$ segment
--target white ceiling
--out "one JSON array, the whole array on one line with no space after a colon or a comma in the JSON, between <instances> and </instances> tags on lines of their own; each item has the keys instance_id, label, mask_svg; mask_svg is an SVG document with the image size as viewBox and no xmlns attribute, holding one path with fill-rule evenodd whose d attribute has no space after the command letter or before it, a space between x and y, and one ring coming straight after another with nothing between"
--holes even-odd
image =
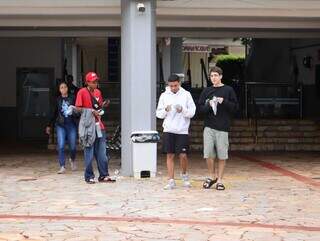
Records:
<instances>
[{"instance_id":1,"label":"white ceiling","mask_svg":"<svg viewBox=\"0 0 320 241\"><path fill-rule=\"evenodd\" d=\"M245 32L249 29L307 29L314 32L320 30L320 0L153 0L157 2L157 25L166 34L167 29L170 29L170 34L177 34L177 36L187 36L187 32L183 33L172 29L181 29L206 30L212 33L212 30L222 29L237 29ZM120 6L121 0L0 0L0 27L58 27L119 28L121 25L121 15Z\"/></svg>"},{"instance_id":2,"label":"white ceiling","mask_svg":"<svg viewBox=\"0 0 320 241\"><path fill-rule=\"evenodd\" d=\"M170 1L158 0L158 7L177 7L182 8L180 7L187 8L214 8L212 9L221 8L270 8L295 9L299 8L308 9L320 8L320 0L176 0Z\"/></svg>"},{"instance_id":3,"label":"white ceiling","mask_svg":"<svg viewBox=\"0 0 320 241\"><path fill-rule=\"evenodd\" d=\"M177 8L199 8L212 9L227 8L231 9L236 8L250 8L293 9L320 9L320 0L157 0L157 4L159 8L166 8L170 7ZM55 7L70 6L75 6L82 7L89 6L120 7L120 0L66 0L1 0L0 3L1 6L30 6L34 7L51 6Z\"/></svg>"},{"instance_id":4,"label":"white ceiling","mask_svg":"<svg viewBox=\"0 0 320 241\"><path fill-rule=\"evenodd\" d=\"M96 6L102 6L119 7L120 5L120 0L1 0L0 3L1 6L14 6L21 7L19 6L33 7L37 7L50 6L54 7L73 6L82 7L89 6L91 7Z\"/></svg>"}]
</instances>

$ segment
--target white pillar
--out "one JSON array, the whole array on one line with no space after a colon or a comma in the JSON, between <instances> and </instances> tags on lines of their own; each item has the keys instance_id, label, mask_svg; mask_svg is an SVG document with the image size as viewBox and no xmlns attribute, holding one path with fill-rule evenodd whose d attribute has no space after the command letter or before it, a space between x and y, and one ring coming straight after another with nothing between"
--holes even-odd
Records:
<instances>
[{"instance_id":1,"label":"white pillar","mask_svg":"<svg viewBox=\"0 0 320 241\"><path fill-rule=\"evenodd\" d=\"M156 119L155 115L156 103L156 28L155 17L156 1L152 0L147 0L143 1L145 8L144 12L137 11L137 1L133 0L121 0L121 12L122 16L121 37L121 130L122 154L121 152L122 171L122 175L133 176L132 159L132 148L130 136L133 131L150 130L156 130Z\"/></svg>"}]
</instances>

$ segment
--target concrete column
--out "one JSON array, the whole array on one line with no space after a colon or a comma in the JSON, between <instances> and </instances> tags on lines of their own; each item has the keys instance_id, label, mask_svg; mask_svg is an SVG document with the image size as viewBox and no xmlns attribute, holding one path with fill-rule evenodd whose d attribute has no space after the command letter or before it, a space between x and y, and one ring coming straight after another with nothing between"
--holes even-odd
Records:
<instances>
[{"instance_id":1,"label":"concrete column","mask_svg":"<svg viewBox=\"0 0 320 241\"><path fill-rule=\"evenodd\" d=\"M156 1L152 0L139 1L144 3L145 7L145 12L139 12L137 8L138 1L133 0L121 0L121 13L122 17L121 36L121 115L121 133L122 151L121 155L122 169L122 175L133 176L132 157L132 148L130 136L132 131L152 130L156 130L156 119L155 115L156 103L156 28L155 17Z\"/></svg>"}]
</instances>

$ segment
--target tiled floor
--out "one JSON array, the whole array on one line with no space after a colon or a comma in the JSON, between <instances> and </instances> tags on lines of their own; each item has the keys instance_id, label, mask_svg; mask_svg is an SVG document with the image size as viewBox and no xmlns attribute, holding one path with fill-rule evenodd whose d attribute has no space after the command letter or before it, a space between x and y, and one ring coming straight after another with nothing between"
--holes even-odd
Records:
<instances>
[{"instance_id":1,"label":"tiled floor","mask_svg":"<svg viewBox=\"0 0 320 241\"><path fill-rule=\"evenodd\" d=\"M202 181L207 173L205 163L200 154L195 154L190 157L190 171L193 187L189 189L182 188L177 164L177 180L178 186L175 190L164 191L166 169L163 155L158 157L158 176L153 179L136 180L132 178L118 176L117 183L87 185L83 180L82 156L79 152L79 170L75 172L68 171L65 175L55 174L58 169L55 153L42 151L29 153L26 149L18 155L13 149L6 154L2 151L0 155L0 240L188 240L192 241L211 240L311 240L320 241L320 153L232 153L227 165L225 177L226 191L206 190L202 189ZM112 159L110 166L111 174L119 167L119 159Z\"/></svg>"}]
</instances>

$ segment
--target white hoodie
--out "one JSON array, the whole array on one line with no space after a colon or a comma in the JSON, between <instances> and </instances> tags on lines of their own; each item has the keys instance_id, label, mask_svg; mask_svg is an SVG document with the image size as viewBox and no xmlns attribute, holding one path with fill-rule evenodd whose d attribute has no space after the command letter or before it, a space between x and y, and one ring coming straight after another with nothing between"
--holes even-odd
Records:
<instances>
[{"instance_id":1,"label":"white hoodie","mask_svg":"<svg viewBox=\"0 0 320 241\"><path fill-rule=\"evenodd\" d=\"M177 93L172 92L168 86L165 92L161 94L156 112L156 116L161 119L164 119L163 124L164 132L168 132L176 134L188 134L188 130L190 125L190 119L195 115L196 107L194 102L190 93L181 87ZM175 108L175 105L179 105L182 106L182 112L178 113ZM169 105L171 105L171 110L168 112L164 109Z\"/></svg>"}]
</instances>

